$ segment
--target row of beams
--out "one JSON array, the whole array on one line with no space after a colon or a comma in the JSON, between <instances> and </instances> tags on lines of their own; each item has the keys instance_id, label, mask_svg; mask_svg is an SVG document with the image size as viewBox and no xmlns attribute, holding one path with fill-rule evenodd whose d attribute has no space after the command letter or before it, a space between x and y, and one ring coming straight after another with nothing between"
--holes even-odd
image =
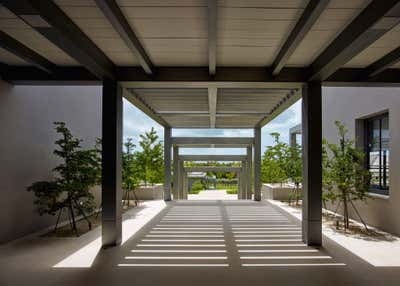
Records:
<instances>
[{"instance_id":1,"label":"row of beams","mask_svg":"<svg viewBox=\"0 0 400 286\"><path fill-rule=\"evenodd\" d=\"M217 29L217 1L215 0L208 0L208 46L209 68L209 75L214 76L216 72L216 47L217 37L216 33Z\"/></svg>"},{"instance_id":2,"label":"row of beams","mask_svg":"<svg viewBox=\"0 0 400 286\"><path fill-rule=\"evenodd\" d=\"M61 49L85 67L96 76L100 79L108 78L115 79L114 65L107 57L80 29L52 0L43 0L39 1L31 0L2 0L1 3L3 5L50 41Z\"/></svg>"},{"instance_id":3,"label":"row of beams","mask_svg":"<svg viewBox=\"0 0 400 286\"><path fill-rule=\"evenodd\" d=\"M344 30L314 61L311 65L308 81L323 81L333 74L345 64L353 58L400 22L400 2L397 0L373 0Z\"/></svg>"},{"instance_id":4,"label":"row of beams","mask_svg":"<svg viewBox=\"0 0 400 286\"><path fill-rule=\"evenodd\" d=\"M111 61L80 29L53 1L49 0L36 1L34 0L23 0L19 1L9 0L2 0L1 3L8 9L62 50L100 79L109 78L115 78L115 66ZM147 74L154 74L154 69L153 64L121 11L117 3L113 0L96 0L97 4L111 24L134 54ZM28 50L24 49L20 46L12 45L12 52L18 56L48 72L52 64L45 59L39 57ZM10 42L10 38L6 38L7 42Z\"/></svg>"},{"instance_id":5,"label":"row of beams","mask_svg":"<svg viewBox=\"0 0 400 286\"><path fill-rule=\"evenodd\" d=\"M275 59L272 65L273 69L271 74L275 75L279 74L282 69L285 65L293 53L299 45L325 8L329 2L329 0L310 0L307 6L303 12L300 18L286 40Z\"/></svg>"},{"instance_id":6,"label":"row of beams","mask_svg":"<svg viewBox=\"0 0 400 286\"><path fill-rule=\"evenodd\" d=\"M131 103L155 121L161 125L165 127L169 127L169 124L150 107L138 96L130 89L124 89L124 98L125 98Z\"/></svg>"},{"instance_id":7,"label":"row of beams","mask_svg":"<svg viewBox=\"0 0 400 286\"><path fill-rule=\"evenodd\" d=\"M242 161L247 160L247 156L245 155L180 155L178 160L187 161Z\"/></svg>"},{"instance_id":8,"label":"row of beams","mask_svg":"<svg viewBox=\"0 0 400 286\"><path fill-rule=\"evenodd\" d=\"M144 70L148 74L153 74L154 67L149 57L146 53L138 38L127 21L119 7L117 3L113 0L95 0L98 6L114 28L119 34L126 44L136 57Z\"/></svg>"},{"instance_id":9,"label":"row of beams","mask_svg":"<svg viewBox=\"0 0 400 286\"><path fill-rule=\"evenodd\" d=\"M292 105L298 100L301 98L301 93L299 89L297 92L289 93L287 97L283 99L275 106L271 112L259 121L256 126L261 127L262 127L271 121L275 118L285 110Z\"/></svg>"},{"instance_id":10,"label":"row of beams","mask_svg":"<svg viewBox=\"0 0 400 286\"><path fill-rule=\"evenodd\" d=\"M216 124L216 117L217 101L217 97L218 89L216 88L208 88L208 98L209 108L210 124L210 128L215 128Z\"/></svg>"},{"instance_id":11,"label":"row of beams","mask_svg":"<svg viewBox=\"0 0 400 286\"><path fill-rule=\"evenodd\" d=\"M56 66L45 58L28 47L24 45L7 34L0 30L0 47L19 57L25 61L45 71L46 72L50 73L54 72Z\"/></svg>"},{"instance_id":12,"label":"row of beams","mask_svg":"<svg viewBox=\"0 0 400 286\"><path fill-rule=\"evenodd\" d=\"M26 0L17 1L9 0L2 0L1 3L44 36L84 66L99 78L115 78L115 66L105 55L65 14L53 1L47 0L40 1ZM309 71L310 76L307 80L325 80L343 65L389 30L399 22L400 10L398 1L394 0L381 1L375 0L356 17L353 21L320 55L313 63ZM328 3L328 0L311 0L307 6L300 19L286 40L273 64L272 68L267 68L265 72L270 73L275 76L279 75L284 65ZM117 3L113 0L95 0L99 7L127 45L138 58L146 74L150 75L154 73L153 65L137 37L122 13ZM208 4L209 18L209 64L207 76L213 78L216 74L216 26L217 8L216 1L210 0ZM395 50L366 69L367 76L374 76L398 60L399 51ZM52 65L47 60L22 48L18 50L13 45L12 52L48 72ZM252 69L246 70L252 78Z\"/></svg>"},{"instance_id":13,"label":"row of beams","mask_svg":"<svg viewBox=\"0 0 400 286\"><path fill-rule=\"evenodd\" d=\"M205 145L209 144L222 145L236 145L251 146L254 142L254 138L250 137L173 137L171 138L173 146L174 145L183 146L188 146Z\"/></svg>"}]
</instances>

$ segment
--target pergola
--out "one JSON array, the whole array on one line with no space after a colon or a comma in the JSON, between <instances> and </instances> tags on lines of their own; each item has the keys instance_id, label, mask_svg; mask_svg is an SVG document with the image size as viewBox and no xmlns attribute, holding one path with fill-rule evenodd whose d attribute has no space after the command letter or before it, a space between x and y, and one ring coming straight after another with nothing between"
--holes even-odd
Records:
<instances>
[{"instance_id":1,"label":"pergola","mask_svg":"<svg viewBox=\"0 0 400 286\"><path fill-rule=\"evenodd\" d=\"M170 132L164 132L165 157L171 157L171 147L167 145L172 145L173 153L173 166L174 174L173 178L174 194L174 198L181 199L187 199L187 192L185 183L187 172L191 171L183 166L185 161L238 161L242 162L242 168L236 169L232 171L228 166L218 171L229 172L237 172L240 178L239 198L244 199L251 195L252 189L251 179L252 169L253 151L256 147L256 138L236 137L171 137ZM246 156L224 155L209 155L205 156L187 155L179 155L179 148L246 148ZM165 185L170 186L170 180L171 173L170 164L165 164ZM261 200L261 185L254 190L256 200ZM261 160L261 142L257 142L257 148L260 149L258 153L260 155L254 160ZM260 178L260 168L254 170L255 177ZM164 198L170 198L167 187L165 189ZM218 170L213 167L207 167L209 172L215 172ZM260 141L261 137L257 137ZM216 170L212 171L213 168Z\"/></svg>"},{"instance_id":2,"label":"pergola","mask_svg":"<svg viewBox=\"0 0 400 286\"><path fill-rule=\"evenodd\" d=\"M187 187L185 183L187 180L187 172L236 172L238 179L238 199L246 199L251 198L252 188L251 180L252 176L252 145L247 146L247 155L179 155L177 147L174 148L174 155L176 151L176 157L174 157L174 179L173 184L174 188L173 191L174 198L187 198ZM217 162L222 161L237 162L241 162L241 167L227 166L204 166L184 167L183 163L186 161L190 161ZM219 138L212 138L217 140Z\"/></svg>"},{"instance_id":3,"label":"pergola","mask_svg":"<svg viewBox=\"0 0 400 286\"><path fill-rule=\"evenodd\" d=\"M387 86L398 85L400 81L399 59L400 55L399 38L400 4L398 0L330 0L245 1L237 0L206 1L202 0L183 1L175 0L118 0L1 0L0 23L0 78L12 84L60 85L99 84L103 86L103 169L102 184L103 218L102 236L103 246L118 245L121 240L121 184L122 100L123 96L165 128L165 199L170 200L171 150L174 140L171 136L171 128L254 128L254 189L256 195L260 188L261 128L302 96L302 136L304 177L303 218L303 239L309 245L321 245L321 102L322 86L357 86L374 85ZM208 144L198 139L199 145Z\"/></svg>"}]
</instances>

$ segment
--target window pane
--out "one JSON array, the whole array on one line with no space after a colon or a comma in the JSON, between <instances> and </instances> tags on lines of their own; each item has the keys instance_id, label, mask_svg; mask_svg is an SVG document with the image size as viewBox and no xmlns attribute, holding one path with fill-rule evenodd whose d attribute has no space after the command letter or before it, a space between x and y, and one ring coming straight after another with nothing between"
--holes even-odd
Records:
<instances>
[{"instance_id":1,"label":"window pane","mask_svg":"<svg viewBox=\"0 0 400 286\"><path fill-rule=\"evenodd\" d=\"M373 152L369 152L369 168L371 175L371 186L376 187L380 186L379 185L379 171L380 167L379 162L379 151L375 151Z\"/></svg>"},{"instance_id":2,"label":"window pane","mask_svg":"<svg viewBox=\"0 0 400 286\"><path fill-rule=\"evenodd\" d=\"M380 147L380 121L379 119L375 119L370 122L369 147L370 151L379 151Z\"/></svg>"},{"instance_id":3,"label":"window pane","mask_svg":"<svg viewBox=\"0 0 400 286\"><path fill-rule=\"evenodd\" d=\"M386 115L381 121L381 128L382 144L382 149L384 150L388 150L389 148L389 125L388 118Z\"/></svg>"},{"instance_id":4,"label":"window pane","mask_svg":"<svg viewBox=\"0 0 400 286\"><path fill-rule=\"evenodd\" d=\"M367 127L366 131L368 164L371 175L371 192L388 195L389 193L389 168L390 164L389 159L389 146L390 142L389 133L389 127L388 114L384 114L367 120Z\"/></svg>"}]
</instances>

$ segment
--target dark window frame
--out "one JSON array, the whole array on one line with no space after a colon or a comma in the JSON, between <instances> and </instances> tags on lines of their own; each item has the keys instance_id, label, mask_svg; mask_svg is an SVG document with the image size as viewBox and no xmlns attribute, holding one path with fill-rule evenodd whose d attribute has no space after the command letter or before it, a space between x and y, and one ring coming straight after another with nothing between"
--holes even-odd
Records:
<instances>
[{"instance_id":1,"label":"dark window frame","mask_svg":"<svg viewBox=\"0 0 400 286\"><path fill-rule=\"evenodd\" d=\"M379 168L379 185L370 185L369 193L372 193L382 195L389 196L389 192L390 178L387 184L385 183L388 179L387 178L387 172L385 167L381 167L386 164L385 160L387 156L382 156L383 149L382 148L382 120L386 118L389 125L389 112L385 110L385 112L372 116L364 118L364 140L365 162L365 168L370 171L370 155L371 149L370 145L371 141L371 136L373 136L371 126L375 120L379 120ZM388 170L390 175L390 162L389 164Z\"/></svg>"}]
</instances>

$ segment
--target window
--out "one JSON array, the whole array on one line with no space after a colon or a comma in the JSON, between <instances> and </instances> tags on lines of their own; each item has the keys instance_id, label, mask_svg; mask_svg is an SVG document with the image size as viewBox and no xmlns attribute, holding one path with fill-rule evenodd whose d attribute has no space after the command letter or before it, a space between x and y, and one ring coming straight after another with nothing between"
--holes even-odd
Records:
<instances>
[{"instance_id":1,"label":"window","mask_svg":"<svg viewBox=\"0 0 400 286\"><path fill-rule=\"evenodd\" d=\"M387 113L367 119L365 127L366 133L365 140L366 138L366 164L371 173L370 192L385 195L389 195L389 126L388 113Z\"/></svg>"}]
</instances>

